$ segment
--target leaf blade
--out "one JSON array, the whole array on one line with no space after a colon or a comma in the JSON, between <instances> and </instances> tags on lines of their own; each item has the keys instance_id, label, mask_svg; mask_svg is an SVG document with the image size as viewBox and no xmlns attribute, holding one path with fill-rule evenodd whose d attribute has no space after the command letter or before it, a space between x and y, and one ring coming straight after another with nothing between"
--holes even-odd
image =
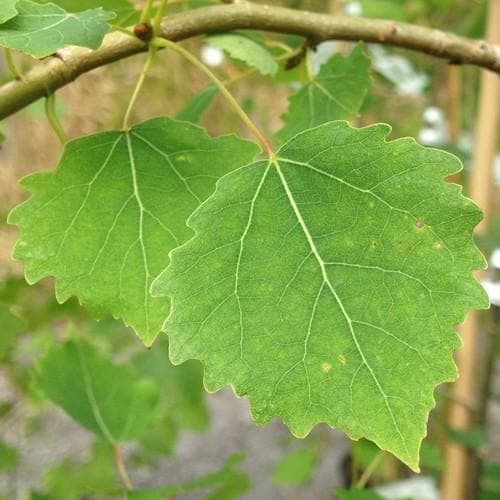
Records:
<instances>
[{"instance_id":1,"label":"leaf blade","mask_svg":"<svg viewBox=\"0 0 500 500\"><path fill-rule=\"evenodd\" d=\"M53 346L39 365L37 383L51 401L63 408L68 414L82 425L111 444L136 439L145 432L149 424L157 398L156 387L147 380L138 378L135 370L126 365L115 365L89 344L80 340L71 340L59 346Z\"/></svg>"},{"instance_id":2,"label":"leaf blade","mask_svg":"<svg viewBox=\"0 0 500 500\"><path fill-rule=\"evenodd\" d=\"M348 119L356 117L366 95L371 81L369 72L370 64L370 59L365 50L363 44L357 44L348 57L338 53L333 55L321 68L318 75L314 76L312 80L304 85L301 89L290 97L288 110L282 117L284 125L275 135L277 142L282 144L301 131L314 127L333 120Z\"/></svg>"},{"instance_id":3,"label":"leaf blade","mask_svg":"<svg viewBox=\"0 0 500 500\"><path fill-rule=\"evenodd\" d=\"M169 264L168 251L190 238L192 231L184 224L187 218L203 199L210 195L219 176L252 160L259 150L255 144L232 136L212 138L200 128L188 123L159 117L133 127L130 133L106 132L78 139L67 144L57 170L47 173L35 173L22 180L22 185L33 193L30 198L11 212L8 222L20 226L22 234L14 250L14 258L24 261L26 281L33 283L47 276L56 276L56 297L60 303L74 295L97 317L110 313L132 326L146 345L150 346L158 334L169 312L169 303L150 296L149 289L153 279Z\"/></svg>"},{"instance_id":4,"label":"leaf blade","mask_svg":"<svg viewBox=\"0 0 500 500\"><path fill-rule=\"evenodd\" d=\"M129 0L43 0L39 3L51 3L59 6L66 11L74 13L86 10L95 9L100 7L106 11L115 13L117 17L113 23L122 26L130 26L139 21L139 13Z\"/></svg>"},{"instance_id":5,"label":"leaf blade","mask_svg":"<svg viewBox=\"0 0 500 500\"><path fill-rule=\"evenodd\" d=\"M0 24L1 24L16 16L18 12L16 6L19 0L4 0L0 8Z\"/></svg>"},{"instance_id":6,"label":"leaf blade","mask_svg":"<svg viewBox=\"0 0 500 500\"><path fill-rule=\"evenodd\" d=\"M207 36L206 41L210 44L226 52L230 57L243 62L248 66L257 69L262 75L274 75L278 70L279 66L265 46L243 33L235 32L230 32Z\"/></svg>"},{"instance_id":7,"label":"leaf blade","mask_svg":"<svg viewBox=\"0 0 500 500\"><path fill-rule=\"evenodd\" d=\"M472 241L472 229L482 216L479 209L459 193L459 187L443 183L443 178L460 168L459 162L449 154L421 147L411 140L384 141L389 129L385 124L355 130L345 122L332 122L299 134L279 150L277 163L258 162L228 174L219 181L216 192L188 219L197 236L172 253L170 267L153 283L153 293L173 297L172 311L167 323L172 361L176 364L195 357L205 364L205 386L213 392L230 383L239 395L248 395L253 416L260 425L279 415L295 435L302 438L320 421L342 429L354 439L367 437L417 470L419 448L430 408L434 407L433 390L438 383L456 378L456 369L451 355L460 343L452 326L461 322L467 309L488 307L486 293L470 274L472 270L484 267L484 260ZM418 383L407 383L409 368Z\"/></svg>"},{"instance_id":8,"label":"leaf blade","mask_svg":"<svg viewBox=\"0 0 500 500\"><path fill-rule=\"evenodd\" d=\"M66 45L77 45L95 49L99 47L104 36L110 29L106 21L114 18L116 14L98 9L94 9L75 14L69 14L55 4L38 4L30 0L19 0L16 6L18 12L16 16L0 26L0 46L20 51L38 58L49 56Z\"/></svg>"}]
</instances>

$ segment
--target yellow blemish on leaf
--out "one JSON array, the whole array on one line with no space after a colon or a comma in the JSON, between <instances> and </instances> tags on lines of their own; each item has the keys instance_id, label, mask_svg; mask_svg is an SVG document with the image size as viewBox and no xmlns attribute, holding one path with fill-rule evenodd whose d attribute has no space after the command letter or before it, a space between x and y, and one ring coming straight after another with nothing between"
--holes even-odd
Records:
<instances>
[{"instance_id":1,"label":"yellow blemish on leaf","mask_svg":"<svg viewBox=\"0 0 500 500\"><path fill-rule=\"evenodd\" d=\"M331 370L332 366L330 363L325 362L321 364L321 370L325 373L327 373Z\"/></svg>"},{"instance_id":2,"label":"yellow blemish on leaf","mask_svg":"<svg viewBox=\"0 0 500 500\"><path fill-rule=\"evenodd\" d=\"M177 155L176 157L176 161L184 161L186 160L186 156L184 155Z\"/></svg>"},{"instance_id":3,"label":"yellow blemish on leaf","mask_svg":"<svg viewBox=\"0 0 500 500\"><path fill-rule=\"evenodd\" d=\"M440 241L434 243L434 248L438 250L439 250L443 249L443 245Z\"/></svg>"},{"instance_id":4,"label":"yellow blemish on leaf","mask_svg":"<svg viewBox=\"0 0 500 500\"><path fill-rule=\"evenodd\" d=\"M424 223L421 219L417 219L415 222L415 226L420 229L421 228L423 228L425 224Z\"/></svg>"},{"instance_id":5,"label":"yellow blemish on leaf","mask_svg":"<svg viewBox=\"0 0 500 500\"><path fill-rule=\"evenodd\" d=\"M338 358L339 362L343 365L345 365L346 361L346 360L345 356L341 355L339 355Z\"/></svg>"}]
</instances>

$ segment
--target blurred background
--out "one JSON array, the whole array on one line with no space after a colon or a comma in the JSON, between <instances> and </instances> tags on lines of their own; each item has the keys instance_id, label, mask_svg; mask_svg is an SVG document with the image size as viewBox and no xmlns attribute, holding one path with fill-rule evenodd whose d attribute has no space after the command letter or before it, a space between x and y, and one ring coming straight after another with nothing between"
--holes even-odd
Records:
<instances>
[{"instance_id":1,"label":"blurred background","mask_svg":"<svg viewBox=\"0 0 500 500\"><path fill-rule=\"evenodd\" d=\"M112 318L95 323L74 299L61 306L54 299L53 284L49 279L31 287L24 282L22 266L9 258L18 232L5 222L8 212L27 197L16 182L30 172L54 168L63 149L46 121L43 101L37 102L1 123L0 181L0 328L5 330L0 337L0 494L5 498L107 498L115 495L117 480L112 454L103 444L44 397L36 383L37 364L52 343L77 335L115 363L132 363L138 374L158 385L160 397L155 409L155 426L141 440L124 445L123 452L132 482L138 488L189 481L221 467L230 455L241 452L246 456L238 467L247 478L242 496L249 499L335 499L337 487L346 487L362 478L384 498L447 499L473 498L500 499L500 344L497 334L500 302L500 155L498 151L500 91L498 74L487 77L478 68L456 66L424 55L384 46L369 45L373 82L356 127L382 121L392 125L391 139L410 135L423 144L452 152L463 161L465 170L453 178L486 211L485 223L478 229L477 242L492 264L482 278L497 308L470 316L461 332L465 345L457 361L463 366L461 385L440 387L422 451L422 474L418 476L365 440L352 444L343 433L320 425L306 440L295 440L278 420L262 429L251 423L246 400L237 400L229 388L211 396L203 391L200 367L195 362L174 368L168 365L166 339L153 345L155 363L143 362L144 348L134 334ZM479 0L275 0L271 4L355 16L379 17L420 24L475 38L484 38L488 21L500 33L500 3L496 0L490 2ZM69 138L119 127L144 60L143 54L88 73L57 93L57 112ZM149 75L134 112L135 122L160 115L175 116L208 82L199 72L172 53L161 53ZM254 73L231 87L231 91L263 131L269 134L279 129L289 94L300 86L302 71L300 67L268 79ZM249 134L218 95L200 121L213 135L235 132L244 137ZM223 79L236 79L246 69L226 58L222 52L198 39L184 43ZM313 61L317 68L334 52L350 52L350 43L329 41L318 46ZM20 56L15 61L25 71L33 62ZM201 490L181 498L205 498L206 490Z\"/></svg>"}]
</instances>

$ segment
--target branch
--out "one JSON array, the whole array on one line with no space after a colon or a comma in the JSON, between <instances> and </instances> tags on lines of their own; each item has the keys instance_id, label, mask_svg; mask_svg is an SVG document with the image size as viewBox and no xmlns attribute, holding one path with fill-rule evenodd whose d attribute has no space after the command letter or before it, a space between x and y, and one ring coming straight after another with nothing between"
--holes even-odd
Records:
<instances>
[{"instance_id":1,"label":"branch","mask_svg":"<svg viewBox=\"0 0 500 500\"><path fill-rule=\"evenodd\" d=\"M500 47L480 40L474 40L432 29L404 23L355 17L335 16L245 2L228 5L220 5L197 9L169 16L163 21L161 36L172 41L179 41L199 35L238 29L253 29L279 33L296 34L317 42L328 40L346 40L385 44L406 48L447 60L453 64L472 64L500 74ZM74 80L80 75L93 69L147 50L147 44L124 33L116 32L106 36L101 47L95 51L72 46L59 52L59 57L52 57L38 63L20 80L12 81L0 87L0 119L7 117L34 101L51 93Z\"/></svg>"}]
</instances>

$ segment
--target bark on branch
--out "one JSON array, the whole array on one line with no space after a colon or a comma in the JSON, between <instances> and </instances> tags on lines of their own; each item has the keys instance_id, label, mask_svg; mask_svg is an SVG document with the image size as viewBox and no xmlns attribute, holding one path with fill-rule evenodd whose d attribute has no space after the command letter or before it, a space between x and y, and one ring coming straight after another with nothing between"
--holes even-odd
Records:
<instances>
[{"instance_id":1,"label":"bark on branch","mask_svg":"<svg viewBox=\"0 0 500 500\"><path fill-rule=\"evenodd\" d=\"M178 41L199 35L236 29L254 29L280 33L296 34L318 42L326 40L347 40L386 44L414 50L447 60L454 64L469 64L478 66L500 74L500 47L481 40L474 40L429 28L393 21L341 16L335 16L245 2L236 4L212 6L172 15L165 19L162 25L162 36L173 41ZM51 57L35 65L22 81L12 81L0 87L0 119L7 117L36 100L51 93L72 81L85 72L146 50L147 44L124 33L116 32L106 36L100 49L93 51L76 47L70 47L62 51L62 57Z\"/></svg>"}]
</instances>

